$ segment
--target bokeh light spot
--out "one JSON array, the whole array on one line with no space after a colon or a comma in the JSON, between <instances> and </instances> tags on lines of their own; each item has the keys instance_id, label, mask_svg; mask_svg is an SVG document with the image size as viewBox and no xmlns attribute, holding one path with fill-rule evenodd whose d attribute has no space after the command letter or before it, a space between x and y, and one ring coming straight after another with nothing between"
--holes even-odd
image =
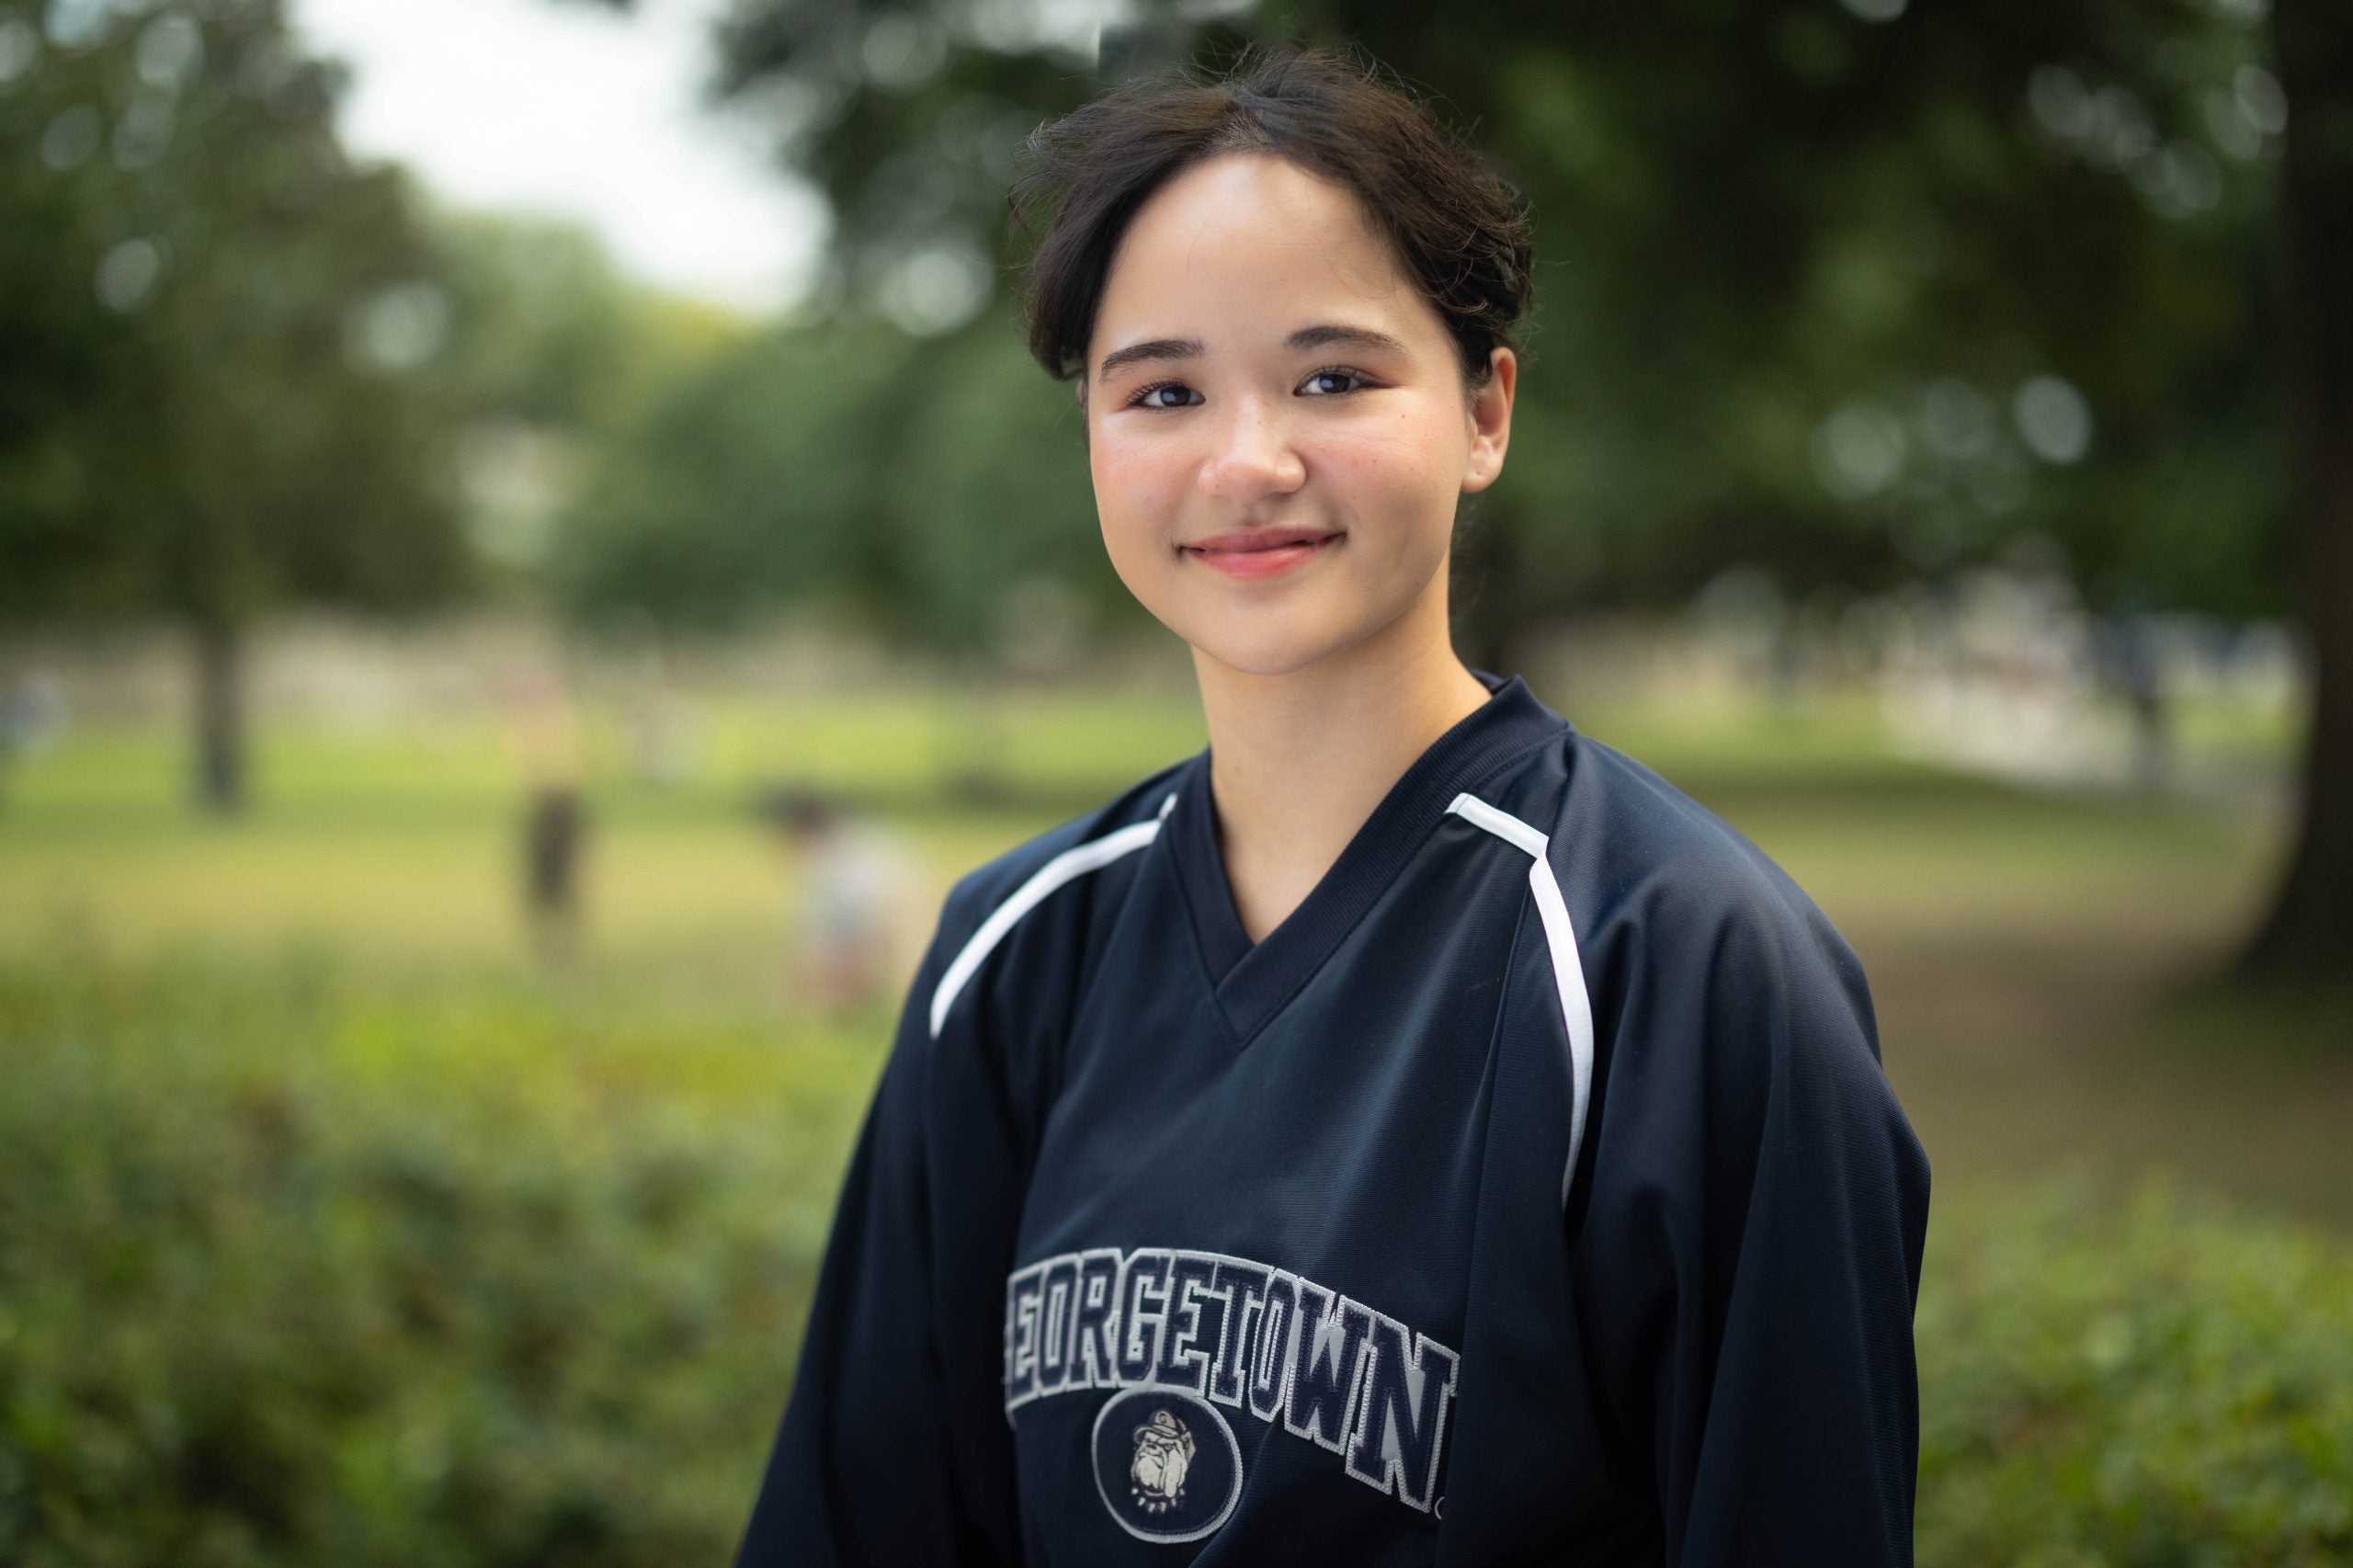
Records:
<instances>
[{"instance_id":1,"label":"bokeh light spot","mask_svg":"<svg viewBox=\"0 0 2353 1568\"><path fill-rule=\"evenodd\" d=\"M141 34L136 50L137 69L142 80L155 87L176 90L201 62L203 48L201 32L194 19L185 14L174 13L155 17Z\"/></svg>"},{"instance_id":2,"label":"bokeh light spot","mask_svg":"<svg viewBox=\"0 0 2353 1568\"><path fill-rule=\"evenodd\" d=\"M2259 65L2250 63L2239 65L2233 78L2233 96L2239 113L2250 127L2266 136L2281 134L2287 125L2288 103L2284 90L2273 75Z\"/></svg>"},{"instance_id":3,"label":"bokeh light spot","mask_svg":"<svg viewBox=\"0 0 2353 1568\"><path fill-rule=\"evenodd\" d=\"M2057 375L2037 375L2020 387L2013 402L2013 418L2019 436L2029 449L2048 463L2065 464L2079 460L2088 449L2093 431L2093 419L2087 401L2072 383Z\"/></svg>"},{"instance_id":4,"label":"bokeh light spot","mask_svg":"<svg viewBox=\"0 0 2353 1568\"><path fill-rule=\"evenodd\" d=\"M877 17L866 29L860 50L860 62L865 76L876 85L892 90L906 90L922 85L937 74L945 61L946 44L938 29L904 12L888 12Z\"/></svg>"},{"instance_id":5,"label":"bokeh light spot","mask_svg":"<svg viewBox=\"0 0 2353 1568\"><path fill-rule=\"evenodd\" d=\"M78 51L95 44L105 36L113 19L114 6L107 0L51 0L43 20L50 41L61 50Z\"/></svg>"},{"instance_id":6,"label":"bokeh light spot","mask_svg":"<svg viewBox=\"0 0 2353 1568\"><path fill-rule=\"evenodd\" d=\"M416 369L430 360L445 344L450 324L450 303L440 286L423 280L396 285L381 292L354 312L347 327L347 355L357 369L396 374Z\"/></svg>"},{"instance_id":7,"label":"bokeh light spot","mask_svg":"<svg viewBox=\"0 0 2353 1568\"><path fill-rule=\"evenodd\" d=\"M1887 489L1902 472L1908 446L1902 424L1892 413L1876 403L1859 400L1843 404L1824 420L1815 434L1812 450L1817 475L1833 494L1851 500L1865 498Z\"/></svg>"},{"instance_id":8,"label":"bokeh light spot","mask_svg":"<svg viewBox=\"0 0 2353 1568\"><path fill-rule=\"evenodd\" d=\"M104 253L96 270L95 288L101 303L118 312L129 312L145 303L153 293L164 271L164 257L160 247L149 238L138 237L117 243Z\"/></svg>"},{"instance_id":9,"label":"bokeh light spot","mask_svg":"<svg viewBox=\"0 0 2353 1568\"><path fill-rule=\"evenodd\" d=\"M39 40L31 28L19 19L0 20L0 86L6 86L29 71L39 51Z\"/></svg>"},{"instance_id":10,"label":"bokeh light spot","mask_svg":"<svg viewBox=\"0 0 2353 1568\"><path fill-rule=\"evenodd\" d=\"M877 300L884 312L904 330L921 336L937 335L955 329L972 319L988 297L989 280L988 264L967 244L938 244L916 249L885 268L877 290Z\"/></svg>"}]
</instances>

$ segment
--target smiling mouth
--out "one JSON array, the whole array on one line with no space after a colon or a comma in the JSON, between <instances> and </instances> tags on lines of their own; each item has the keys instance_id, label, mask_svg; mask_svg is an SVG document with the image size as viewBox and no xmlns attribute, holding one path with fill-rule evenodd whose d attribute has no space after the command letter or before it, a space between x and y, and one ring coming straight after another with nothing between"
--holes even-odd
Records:
<instances>
[{"instance_id":1,"label":"smiling mouth","mask_svg":"<svg viewBox=\"0 0 2353 1568\"><path fill-rule=\"evenodd\" d=\"M1268 529L1215 537L1178 547L1179 556L1198 561L1228 576L1238 578L1263 578L1281 574L1339 543L1346 538L1345 532L1307 529Z\"/></svg>"}]
</instances>

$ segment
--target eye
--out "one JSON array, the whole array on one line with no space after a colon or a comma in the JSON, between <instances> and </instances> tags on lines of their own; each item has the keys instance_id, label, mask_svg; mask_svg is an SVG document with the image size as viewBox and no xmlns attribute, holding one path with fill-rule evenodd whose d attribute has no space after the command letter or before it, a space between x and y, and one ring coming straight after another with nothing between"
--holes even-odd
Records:
<instances>
[{"instance_id":1,"label":"eye","mask_svg":"<svg viewBox=\"0 0 2353 1568\"><path fill-rule=\"evenodd\" d=\"M1369 379L1360 372L1346 367L1334 366L1321 369L1310 373L1302 385L1302 391L1311 396L1321 397L1341 396L1369 383ZM1313 391L1319 384L1336 381L1351 381L1358 384Z\"/></svg>"},{"instance_id":2,"label":"eye","mask_svg":"<svg viewBox=\"0 0 2353 1568\"><path fill-rule=\"evenodd\" d=\"M1170 409L1190 405L1188 402L1160 402L1160 393L1170 392L1185 394L1188 398L1198 399L1198 394L1185 383L1172 381L1165 381L1150 384L1141 389L1128 400L1128 406L1165 409Z\"/></svg>"}]
</instances>

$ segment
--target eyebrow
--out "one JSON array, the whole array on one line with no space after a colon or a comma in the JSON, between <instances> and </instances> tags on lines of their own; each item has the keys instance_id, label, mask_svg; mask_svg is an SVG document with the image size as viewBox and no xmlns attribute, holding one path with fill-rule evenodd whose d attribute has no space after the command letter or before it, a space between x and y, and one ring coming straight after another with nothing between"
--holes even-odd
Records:
<instances>
[{"instance_id":1,"label":"eyebrow","mask_svg":"<svg viewBox=\"0 0 2353 1568\"><path fill-rule=\"evenodd\" d=\"M1097 369L1098 378L1107 377L1114 370L1134 363L1157 360L1176 360L1197 357L1207 351L1204 343L1198 338L1160 338L1145 340L1113 351L1106 356Z\"/></svg>"},{"instance_id":2,"label":"eyebrow","mask_svg":"<svg viewBox=\"0 0 2353 1568\"><path fill-rule=\"evenodd\" d=\"M1288 349L1303 350L1336 346L1397 353L1406 353L1406 346L1396 337L1372 328L1343 324L1324 323L1302 327L1290 334L1285 342ZM1157 338L1139 342L1108 353L1097 367L1097 379L1108 377L1115 370L1138 362L1193 358L1206 353L1206 345L1199 338Z\"/></svg>"},{"instance_id":3,"label":"eyebrow","mask_svg":"<svg viewBox=\"0 0 2353 1568\"><path fill-rule=\"evenodd\" d=\"M1407 352L1406 345L1392 335L1369 327L1340 324L1321 324L1302 328L1291 334L1286 341L1289 348L1303 350L1336 346L1404 354Z\"/></svg>"}]
</instances>

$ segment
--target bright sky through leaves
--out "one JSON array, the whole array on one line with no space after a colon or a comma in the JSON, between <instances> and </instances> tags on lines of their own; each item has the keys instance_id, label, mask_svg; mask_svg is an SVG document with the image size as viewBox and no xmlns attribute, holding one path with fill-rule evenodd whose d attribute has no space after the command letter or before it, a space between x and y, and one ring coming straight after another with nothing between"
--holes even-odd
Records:
<instances>
[{"instance_id":1,"label":"bright sky through leaves","mask_svg":"<svg viewBox=\"0 0 2353 1568\"><path fill-rule=\"evenodd\" d=\"M775 174L765 161L757 131L704 108L710 17L724 0L644 0L631 16L540 0L292 0L291 14L311 45L348 62L354 77L340 119L347 143L360 153L408 163L438 195L461 205L520 210L579 221L601 235L625 270L662 287L759 312L780 307L802 287L824 238L824 209L813 194Z\"/></svg>"}]
</instances>

